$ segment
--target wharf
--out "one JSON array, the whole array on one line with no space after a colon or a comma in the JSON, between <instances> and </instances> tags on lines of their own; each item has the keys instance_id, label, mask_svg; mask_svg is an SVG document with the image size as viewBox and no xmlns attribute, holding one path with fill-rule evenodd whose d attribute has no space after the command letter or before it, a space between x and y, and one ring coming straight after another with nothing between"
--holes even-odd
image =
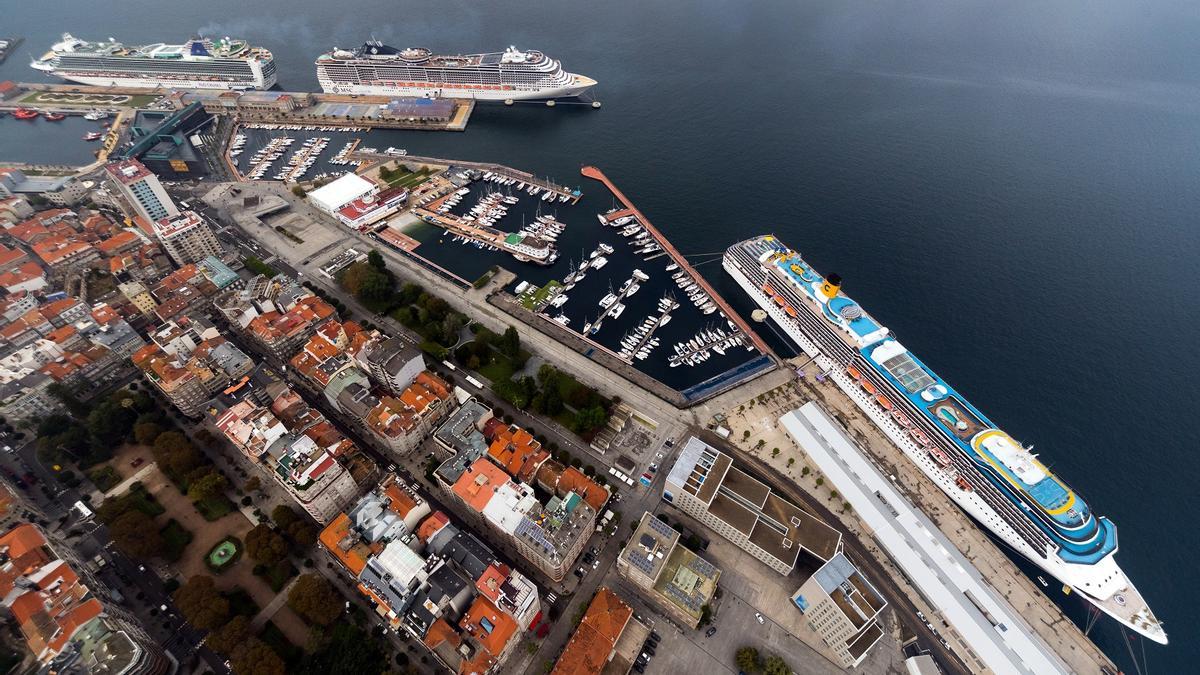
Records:
<instances>
[{"instance_id":1,"label":"wharf","mask_svg":"<svg viewBox=\"0 0 1200 675\"><path fill-rule=\"evenodd\" d=\"M614 301L606 307L603 307L603 311L591 325L591 329L583 331L586 335L594 334L599 331L605 318L608 318L618 306L622 305L622 301L631 296L636 290L637 279L631 277L627 282L627 288L619 293Z\"/></svg>"},{"instance_id":2,"label":"wharf","mask_svg":"<svg viewBox=\"0 0 1200 675\"><path fill-rule=\"evenodd\" d=\"M0 110L28 107L68 114L79 114L95 108L111 110L148 108L154 106L180 109L199 101L207 113L234 116L243 122L314 125L332 125L411 130L465 131L476 102L468 99L443 99L451 108L449 113L418 117L385 114L391 102L409 100L383 96L356 96L302 92L163 89L148 87L106 87L70 84L17 83L13 92L0 101Z\"/></svg>"},{"instance_id":3,"label":"wharf","mask_svg":"<svg viewBox=\"0 0 1200 675\"><path fill-rule=\"evenodd\" d=\"M640 351L650 342L658 328L660 327L673 310L679 307L679 303L671 299L669 307L660 307L658 316L654 321L652 326L642 335L628 351L629 358L620 357L630 363L636 358L636 354Z\"/></svg>"},{"instance_id":4,"label":"wharf","mask_svg":"<svg viewBox=\"0 0 1200 675\"><path fill-rule=\"evenodd\" d=\"M426 164L458 167L496 174L550 191L561 197L567 197L567 203L574 205L582 196L582 191L558 185L550 180L498 164L460 160L453 160L426 156L406 155L399 156L376 152L355 152L350 154L350 159L358 161L385 163L393 161L405 164ZM372 164L367 170L375 168Z\"/></svg>"},{"instance_id":5,"label":"wharf","mask_svg":"<svg viewBox=\"0 0 1200 675\"><path fill-rule=\"evenodd\" d=\"M614 220L622 215L633 215L677 265L689 275L712 299L729 320L733 321L738 327L751 341L756 349L767 356L773 354L770 348L715 290L688 262L679 252L626 197L607 177L601 170L593 166L585 166L580 170L583 176L602 182L625 208L611 215Z\"/></svg>"}]
</instances>

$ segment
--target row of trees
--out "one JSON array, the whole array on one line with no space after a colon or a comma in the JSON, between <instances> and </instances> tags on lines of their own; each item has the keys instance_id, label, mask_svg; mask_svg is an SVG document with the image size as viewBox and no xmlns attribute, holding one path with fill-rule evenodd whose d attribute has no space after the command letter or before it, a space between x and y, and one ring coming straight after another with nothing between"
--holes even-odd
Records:
<instances>
[{"instance_id":1,"label":"row of trees","mask_svg":"<svg viewBox=\"0 0 1200 675\"><path fill-rule=\"evenodd\" d=\"M763 675L791 675L792 671L784 659L776 654L769 654L764 658L760 655L757 648L747 646L741 648L736 652L735 661L740 671L747 673L763 673Z\"/></svg>"}]
</instances>

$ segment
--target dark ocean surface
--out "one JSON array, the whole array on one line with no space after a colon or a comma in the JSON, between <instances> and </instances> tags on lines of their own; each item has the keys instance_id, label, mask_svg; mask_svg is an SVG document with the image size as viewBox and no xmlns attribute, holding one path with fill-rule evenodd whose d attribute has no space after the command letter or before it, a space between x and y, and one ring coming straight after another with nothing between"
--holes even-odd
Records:
<instances>
[{"instance_id":1,"label":"dark ocean surface","mask_svg":"<svg viewBox=\"0 0 1200 675\"><path fill-rule=\"evenodd\" d=\"M1078 3L819 0L812 2L692 1L560 3L219 0L202 3L92 0L7 2L2 31L27 40L0 68L0 79L37 80L27 63L64 32L133 42L180 41L192 33L241 36L275 51L283 89L315 89L313 58L333 45L352 46L372 36L397 46L420 45L443 51L498 50L509 44L540 50L596 80L603 108L480 107L465 134L405 132L396 144L415 154L497 161L589 190L577 169L586 162L602 168L685 253L716 252L751 234L773 230L821 271L841 273L846 291L1011 435L1035 444L1042 460L1120 527L1119 561L1166 624L1173 644L1144 646L1151 672L1192 672L1200 647L1188 618L1200 602L1195 527L1194 408L1200 398L1200 300L1198 160L1200 147L1199 4L1174 0ZM0 118L0 156L28 161L75 161L88 152L75 125L63 127L60 144L36 139L18 121ZM1091 634L1129 673L1135 671L1117 623L1102 617ZM699 267L739 309L748 305L716 263ZM1071 596L1064 605L1082 620L1080 601Z\"/></svg>"}]
</instances>

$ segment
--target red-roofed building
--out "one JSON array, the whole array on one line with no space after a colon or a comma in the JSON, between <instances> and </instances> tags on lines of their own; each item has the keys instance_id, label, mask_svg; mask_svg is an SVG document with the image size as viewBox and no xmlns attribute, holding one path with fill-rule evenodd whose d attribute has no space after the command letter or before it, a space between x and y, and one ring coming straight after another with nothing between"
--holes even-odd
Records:
<instances>
[{"instance_id":1,"label":"red-roofed building","mask_svg":"<svg viewBox=\"0 0 1200 675\"><path fill-rule=\"evenodd\" d=\"M94 247L105 257L110 257L140 248L143 244L141 237L132 230L127 229L123 229L112 236L97 243Z\"/></svg>"},{"instance_id":2,"label":"red-roofed building","mask_svg":"<svg viewBox=\"0 0 1200 675\"><path fill-rule=\"evenodd\" d=\"M100 258L99 252L87 242L63 235L53 235L30 245L33 251L46 264L56 271L86 266Z\"/></svg>"},{"instance_id":3,"label":"red-roofed building","mask_svg":"<svg viewBox=\"0 0 1200 675\"><path fill-rule=\"evenodd\" d=\"M405 455L416 450L450 410L450 386L432 373L425 371L417 376L416 380L397 397L384 395L379 398L379 403L364 417L363 422L370 431L394 452Z\"/></svg>"},{"instance_id":4,"label":"red-roofed building","mask_svg":"<svg viewBox=\"0 0 1200 675\"><path fill-rule=\"evenodd\" d=\"M6 272L0 274L0 285L10 293L18 293L24 291L33 292L43 289L48 285L43 268L35 262L30 261L20 265L17 269Z\"/></svg>"},{"instance_id":5,"label":"red-roofed building","mask_svg":"<svg viewBox=\"0 0 1200 675\"><path fill-rule=\"evenodd\" d=\"M59 672L75 672L75 667L103 660L105 671L158 675L170 671L170 664L159 648L129 614L118 607L104 607L66 562L58 558L40 531L28 523L19 525L0 536L0 590L4 591L4 606L21 632L31 653L42 667ZM85 633L86 639L76 640L77 636Z\"/></svg>"},{"instance_id":6,"label":"red-roofed building","mask_svg":"<svg viewBox=\"0 0 1200 675\"><path fill-rule=\"evenodd\" d=\"M25 251L7 247L0 243L0 272L7 272L12 270L31 260Z\"/></svg>"},{"instance_id":7,"label":"red-roofed building","mask_svg":"<svg viewBox=\"0 0 1200 675\"><path fill-rule=\"evenodd\" d=\"M551 675L600 675L614 654L616 644L632 618L633 609L607 587L601 587L592 600L582 620L557 661ZM624 672L630 665L626 664L619 672Z\"/></svg>"}]
</instances>

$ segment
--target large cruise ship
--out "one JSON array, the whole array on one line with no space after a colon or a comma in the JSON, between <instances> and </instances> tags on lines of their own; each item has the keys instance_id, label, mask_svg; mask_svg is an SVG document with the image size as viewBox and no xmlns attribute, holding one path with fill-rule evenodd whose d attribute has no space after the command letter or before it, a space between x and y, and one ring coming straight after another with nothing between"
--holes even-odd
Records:
<instances>
[{"instance_id":1,"label":"large cruise ship","mask_svg":"<svg viewBox=\"0 0 1200 675\"><path fill-rule=\"evenodd\" d=\"M729 248L723 258L724 269L769 316L800 346L886 435L935 483L962 508L1012 548L1126 626L1163 645L1168 641L1161 623L1113 558L1118 544L1116 528L1107 518L1095 515L1081 497L1037 459L1036 455L993 423L891 335L890 331L840 291L840 278L832 274L823 278L795 252L770 235L748 239Z\"/></svg>"},{"instance_id":2,"label":"large cruise ship","mask_svg":"<svg viewBox=\"0 0 1200 675\"><path fill-rule=\"evenodd\" d=\"M217 39L194 38L181 45L171 45L159 43L141 46L128 46L111 39L98 42L85 41L65 33L49 52L31 64L35 68L73 82L98 86L159 87L183 89L228 89L235 90L268 89L276 84L276 67L271 51L249 45L246 41L227 38Z\"/></svg>"},{"instance_id":3,"label":"large cruise ship","mask_svg":"<svg viewBox=\"0 0 1200 675\"><path fill-rule=\"evenodd\" d=\"M511 46L503 52L480 54L441 56L423 48L396 49L378 42L369 42L355 50L334 49L318 57L316 64L318 81L326 93L380 95L434 98L460 98L496 101L577 97L595 85L596 80L563 70L560 62L534 50L522 51Z\"/></svg>"}]
</instances>

